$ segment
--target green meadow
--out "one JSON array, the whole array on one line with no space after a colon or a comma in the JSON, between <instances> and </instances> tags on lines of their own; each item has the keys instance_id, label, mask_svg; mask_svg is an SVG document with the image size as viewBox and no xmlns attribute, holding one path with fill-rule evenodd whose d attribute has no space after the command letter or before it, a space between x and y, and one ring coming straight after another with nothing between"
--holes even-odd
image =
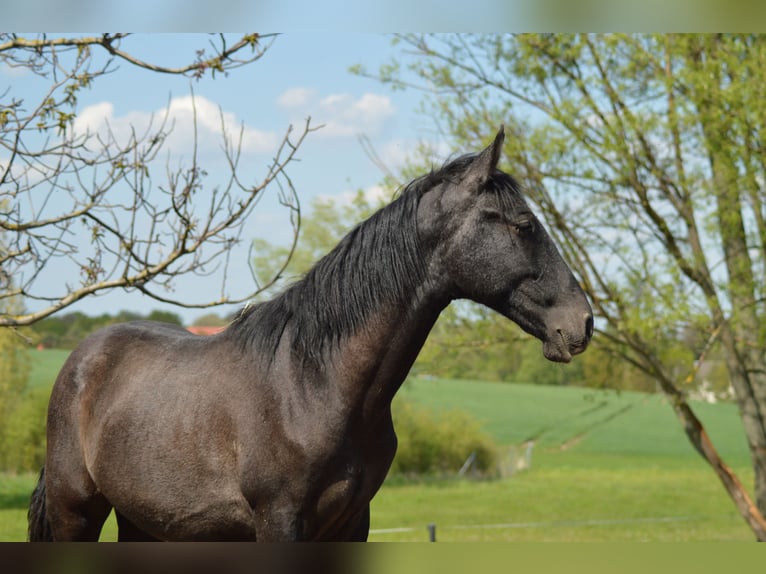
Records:
<instances>
[{"instance_id":1,"label":"green meadow","mask_svg":"<svg viewBox=\"0 0 766 574\"><path fill-rule=\"evenodd\" d=\"M435 524L437 541L694 541L753 540L752 535L712 471L690 446L670 407L660 395L572 388L446 380L408 380L398 397L439 412L458 409L471 413L500 444L522 456L525 449L512 446L535 438L530 467L503 478L492 480L449 479L413 482L391 477L372 504L372 540L428 540L427 524ZM753 484L749 456L735 405L693 403L694 408L723 457L746 484Z\"/></svg>"},{"instance_id":2,"label":"green meadow","mask_svg":"<svg viewBox=\"0 0 766 574\"><path fill-rule=\"evenodd\" d=\"M688 443L671 409L660 395L575 388L430 379L410 379L395 400L406 400L438 413L460 410L471 414L502 447L506 469L502 477L487 479L447 476L412 479L391 475L372 503L371 541L427 541L429 524L435 524L437 541L748 541L754 539L715 476ZM723 457L747 485L752 484L752 472L736 406L724 403L712 405L694 403L694 408ZM0 475L0 541L25 540L27 503L37 477L30 475ZM67 353L56 351L35 352L32 385L50 385ZM527 440L534 440L528 467L514 472L510 461L525 457ZM115 522L109 521L101 538L105 540L116 540Z\"/></svg>"}]
</instances>

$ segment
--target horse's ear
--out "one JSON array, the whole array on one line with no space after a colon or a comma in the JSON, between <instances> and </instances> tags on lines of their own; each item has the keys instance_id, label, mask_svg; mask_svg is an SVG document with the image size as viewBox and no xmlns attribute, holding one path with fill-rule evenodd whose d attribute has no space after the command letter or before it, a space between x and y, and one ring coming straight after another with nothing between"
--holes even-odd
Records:
<instances>
[{"instance_id":1,"label":"horse's ear","mask_svg":"<svg viewBox=\"0 0 766 574\"><path fill-rule=\"evenodd\" d=\"M479 190L491 176L496 168L502 151L504 139L504 126L501 125L493 141L489 146L479 153L469 167L464 177L464 181L470 185L471 189Z\"/></svg>"}]
</instances>

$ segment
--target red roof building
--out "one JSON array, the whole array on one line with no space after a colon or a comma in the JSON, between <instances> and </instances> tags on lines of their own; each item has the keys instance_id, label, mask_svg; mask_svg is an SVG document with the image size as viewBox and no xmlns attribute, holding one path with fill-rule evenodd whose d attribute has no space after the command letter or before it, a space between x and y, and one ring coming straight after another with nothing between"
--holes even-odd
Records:
<instances>
[{"instance_id":1,"label":"red roof building","mask_svg":"<svg viewBox=\"0 0 766 574\"><path fill-rule=\"evenodd\" d=\"M190 332L197 335L203 335L207 336L216 334L224 330L226 328L223 326L190 326L186 328Z\"/></svg>"}]
</instances>

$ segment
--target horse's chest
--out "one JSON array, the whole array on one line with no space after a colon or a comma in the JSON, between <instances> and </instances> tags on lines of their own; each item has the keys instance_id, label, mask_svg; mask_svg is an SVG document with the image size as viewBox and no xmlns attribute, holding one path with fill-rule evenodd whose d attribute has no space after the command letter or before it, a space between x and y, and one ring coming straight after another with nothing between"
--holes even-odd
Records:
<instances>
[{"instance_id":1,"label":"horse's chest","mask_svg":"<svg viewBox=\"0 0 766 574\"><path fill-rule=\"evenodd\" d=\"M349 529L354 527L368 508L370 501L377 490L380 481L370 469L365 469L360 466L352 466L345 475L326 482L314 496L308 496L302 514L305 523L307 538L317 540L339 540L348 539Z\"/></svg>"},{"instance_id":2,"label":"horse's chest","mask_svg":"<svg viewBox=\"0 0 766 574\"><path fill-rule=\"evenodd\" d=\"M257 515L262 516L262 528L271 531L275 524L286 523L287 537L292 531L298 539L331 540L349 539L359 529L354 526L362 523L370 502L382 483L390 466L396 447L396 441L390 421L379 419L372 424L368 421L328 420L315 413L304 413L272 421L271 432L256 433L261 440L252 443L257 447L246 466L251 470L245 492Z\"/></svg>"},{"instance_id":3,"label":"horse's chest","mask_svg":"<svg viewBox=\"0 0 766 574\"><path fill-rule=\"evenodd\" d=\"M357 445L341 455L336 454L332 464L325 466L326 472L314 477L315 491L307 496L303 514L312 538L325 539L342 538L342 534L350 524L357 522L360 516L367 511L370 502L385 478L395 451L395 442L382 445L379 436L374 444Z\"/></svg>"}]
</instances>

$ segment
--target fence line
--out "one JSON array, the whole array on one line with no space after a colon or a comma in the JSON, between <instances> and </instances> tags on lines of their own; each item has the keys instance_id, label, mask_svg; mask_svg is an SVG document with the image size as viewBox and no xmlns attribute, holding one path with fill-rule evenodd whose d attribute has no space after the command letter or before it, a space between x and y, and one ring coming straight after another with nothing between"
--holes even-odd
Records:
<instances>
[{"instance_id":1,"label":"fence line","mask_svg":"<svg viewBox=\"0 0 766 574\"><path fill-rule=\"evenodd\" d=\"M490 524L448 525L439 526L440 530L498 529L512 529L569 526L595 526L646 523L661 523L691 521L718 518L739 517L732 513L723 515L704 515L660 517L646 517L619 519L595 519L552 521L544 521ZM424 526L420 527L400 527L371 529L369 534L383 534L417 532L426 531L428 527Z\"/></svg>"}]
</instances>

